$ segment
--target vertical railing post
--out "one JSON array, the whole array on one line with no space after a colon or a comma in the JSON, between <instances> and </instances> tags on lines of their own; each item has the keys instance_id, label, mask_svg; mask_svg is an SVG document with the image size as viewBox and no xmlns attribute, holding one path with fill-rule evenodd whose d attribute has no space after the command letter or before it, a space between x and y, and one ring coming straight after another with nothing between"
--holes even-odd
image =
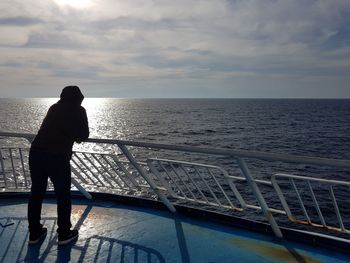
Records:
<instances>
[{"instance_id":1,"label":"vertical railing post","mask_svg":"<svg viewBox=\"0 0 350 263\"><path fill-rule=\"evenodd\" d=\"M146 162L151 171L158 179L164 187L165 187L172 197L177 197L177 194L173 191L171 187L162 177L162 176L158 170L154 165L152 162L152 160L148 159Z\"/></svg>"},{"instance_id":2,"label":"vertical railing post","mask_svg":"<svg viewBox=\"0 0 350 263\"><path fill-rule=\"evenodd\" d=\"M78 181L74 180L76 179L72 177L71 180L71 182L87 199L91 200L92 198L91 194L86 191L84 187L79 184ZM76 176L80 173L73 168L75 167L71 167L72 173L74 173Z\"/></svg>"},{"instance_id":3,"label":"vertical railing post","mask_svg":"<svg viewBox=\"0 0 350 263\"><path fill-rule=\"evenodd\" d=\"M239 158L236 158L237 162L243 174L246 179L249 186L253 192L259 204L264 215L270 224L273 231L276 236L276 237L281 238L283 237L282 233L272 214L269 210L268 206L265 200L251 174L248 167L243 159Z\"/></svg>"},{"instance_id":4,"label":"vertical railing post","mask_svg":"<svg viewBox=\"0 0 350 263\"><path fill-rule=\"evenodd\" d=\"M12 170L15 184L15 188L18 189L18 183L16 173L14 162L13 157L12 149L10 148L8 148L9 152L9 155L11 163Z\"/></svg>"},{"instance_id":5,"label":"vertical railing post","mask_svg":"<svg viewBox=\"0 0 350 263\"><path fill-rule=\"evenodd\" d=\"M24 163L22 150L23 149L19 148L20 159L21 161L22 168L25 185L25 188L28 188L27 176Z\"/></svg>"},{"instance_id":6,"label":"vertical railing post","mask_svg":"<svg viewBox=\"0 0 350 263\"><path fill-rule=\"evenodd\" d=\"M135 168L146 181L159 197L160 199L167 207L171 212L175 212L176 210L175 208L170 202L165 195L160 192L157 186L154 182L147 174L145 170L138 164L136 160L129 151L126 146L121 144L117 144L120 149L126 157Z\"/></svg>"},{"instance_id":7,"label":"vertical railing post","mask_svg":"<svg viewBox=\"0 0 350 263\"><path fill-rule=\"evenodd\" d=\"M7 181L5 169L5 165L3 159L2 153L2 149L0 147L0 160L1 168L1 172L3 176L5 189L7 189Z\"/></svg>"}]
</instances>

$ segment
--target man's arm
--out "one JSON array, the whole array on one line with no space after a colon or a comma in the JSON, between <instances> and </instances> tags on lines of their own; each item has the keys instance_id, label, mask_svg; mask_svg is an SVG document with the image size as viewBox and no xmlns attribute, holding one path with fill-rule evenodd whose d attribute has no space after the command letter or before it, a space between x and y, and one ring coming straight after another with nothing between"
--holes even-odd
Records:
<instances>
[{"instance_id":1,"label":"man's arm","mask_svg":"<svg viewBox=\"0 0 350 263\"><path fill-rule=\"evenodd\" d=\"M79 143L88 139L89 135L89 128L87 116L85 109L82 107L81 106L79 113L80 113L77 122L76 136L75 141Z\"/></svg>"}]
</instances>

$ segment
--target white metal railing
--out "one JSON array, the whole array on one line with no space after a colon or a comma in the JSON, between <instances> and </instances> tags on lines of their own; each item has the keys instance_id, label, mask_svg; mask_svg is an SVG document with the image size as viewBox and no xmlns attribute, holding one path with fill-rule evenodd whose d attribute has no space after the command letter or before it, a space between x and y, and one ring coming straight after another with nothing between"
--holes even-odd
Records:
<instances>
[{"instance_id":1,"label":"white metal railing","mask_svg":"<svg viewBox=\"0 0 350 263\"><path fill-rule=\"evenodd\" d=\"M153 158L147 159L147 164L155 178L153 179L156 183L159 189L165 189L168 195L176 199L183 200L197 204L201 204L226 209L230 209L236 211L242 211L247 208L261 211L261 207L251 203L242 196L236 186L237 182L247 182L246 177L229 175L227 171L219 166L200 164L196 163L165 159ZM254 179L254 182L259 185L266 185L272 188L272 181ZM286 215L284 210L269 207L268 210L271 212Z\"/></svg>"},{"instance_id":2,"label":"white metal railing","mask_svg":"<svg viewBox=\"0 0 350 263\"><path fill-rule=\"evenodd\" d=\"M31 182L29 169L27 159L28 161L28 153L29 149L21 147L2 147L0 150L0 191L28 191L31 186ZM91 199L92 197L78 181L74 178L72 178L72 183L86 198ZM52 190L54 185L49 181L48 185L48 189Z\"/></svg>"},{"instance_id":3,"label":"white metal railing","mask_svg":"<svg viewBox=\"0 0 350 263\"><path fill-rule=\"evenodd\" d=\"M294 222L328 229L350 234L350 229L346 229L343 222L343 218L340 211L334 191L334 186L346 186L350 191L350 182L334 180L329 180L309 177L284 174L274 174L271 178L272 183L275 190L279 197L285 211L289 219ZM327 203L327 210L331 210L336 216L338 223L335 227L335 222L327 223L325 218L322 212L322 208L319 199L313 190L317 187L329 190L327 198L328 196L331 201L330 203L331 207ZM284 193L281 189L279 179L288 179L287 181L292 187L294 194L290 197L291 201L296 200L302 213L302 214L305 219L299 219L292 211L289 206ZM304 188L308 189L308 193L311 197L312 202L316 211L317 218L320 223L313 221L306 208L306 205L304 201L305 196L300 194L300 187L297 186L296 181L303 182ZM322 195L323 201L328 192L323 191Z\"/></svg>"},{"instance_id":4,"label":"white metal railing","mask_svg":"<svg viewBox=\"0 0 350 263\"><path fill-rule=\"evenodd\" d=\"M171 197L202 204L241 211L246 205L241 195L225 170L216 166L199 164L187 162L164 159L148 159L147 163L151 171L155 176L161 187L165 188ZM237 200L238 205L234 204L234 200Z\"/></svg>"},{"instance_id":5,"label":"white metal railing","mask_svg":"<svg viewBox=\"0 0 350 263\"><path fill-rule=\"evenodd\" d=\"M116 155L112 154L86 153L88 152L74 152L71 160L73 173L85 184L95 186L103 187L107 187L113 189L123 190L130 191L139 190L140 186L136 179L132 173L128 171L127 167L129 164L128 162L120 161Z\"/></svg>"},{"instance_id":6,"label":"white metal railing","mask_svg":"<svg viewBox=\"0 0 350 263\"><path fill-rule=\"evenodd\" d=\"M88 139L87 143L107 144L114 145L120 154L112 154L81 152L74 152L71 163L74 180L73 184L88 197L86 190L93 191L100 191L109 190L126 191L132 194L139 194L140 190L156 195L171 211L175 211L174 204L179 200L237 211L241 211L251 208L260 210L265 217L277 237L283 237L274 215L275 213L287 215L290 220L295 223L302 223L301 219L296 221L284 198L284 194L275 179L282 175L272 176L271 181L254 179L245 159L249 159L327 166L350 169L350 160L344 160L308 157L247 151L169 145L106 139ZM224 169L218 166L164 159L150 158L144 163L137 160L130 151L130 146L146 150L164 150L184 153L212 155L230 158L238 167L241 177L230 174ZM1 162L0 181L4 184L3 189L10 189L10 183L16 187L28 187L30 182L24 183L28 178L28 172L25 172L25 157L18 152L17 164L11 160L16 158L9 152L10 159ZM270 207L261 191L261 184L275 190L281 201L282 209ZM235 186L238 181L246 183L246 187L253 193L257 204L249 204ZM344 225L344 215L339 211L335 213L341 226L337 228L322 223L323 228L348 234L348 230ZM0 136L24 138L30 141L34 138L34 134L0 133ZM319 183L325 183L330 181L322 179ZM316 226L310 219L309 226ZM13 177L6 175L12 170ZM317 211L318 203L314 202ZM288 177L297 180L292 175Z\"/></svg>"},{"instance_id":7,"label":"white metal railing","mask_svg":"<svg viewBox=\"0 0 350 263\"><path fill-rule=\"evenodd\" d=\"M26 153L28 149L22 148L7 147L5 148L0 148L0 185L3 185L5 189L18 189L23 188L27 189L30 185L30 181L29 172L24 160L29 154Z\"/></svg>"}]
</instances>

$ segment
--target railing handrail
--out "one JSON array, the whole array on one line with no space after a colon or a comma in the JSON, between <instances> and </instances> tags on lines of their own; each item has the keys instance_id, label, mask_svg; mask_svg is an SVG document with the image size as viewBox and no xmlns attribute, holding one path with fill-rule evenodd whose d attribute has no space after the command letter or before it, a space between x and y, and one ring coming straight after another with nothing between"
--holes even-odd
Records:
<instances>
[{"instance_id":1,"label":"railing handrail","mask_svg":"<svg viewBox=\"0 0 350 263\"><path fill-rule=\"evenodd\" d=\"M92 138L85 141L89 143L108 144L115 145L127 160L132 168L131 171L125 168L115 156L111 155L112 160L106 159L104 154L98 153L88 153L92 159L86 156L88 154L83 152L81 154L90 162L91 166L87 165L75 152L74 155L78 159L72 159L72 168L76 167L82 173L72 171L76 174L76 178L86 184L88 179L95 185L97 179L102 187L110 185L111 188L131 190L129 182L138 189L147 185L168 208L170 211L175 212L174 202L167 197L171 196L178 200L196 201L200 202L204 201L197 197L178 172L174 170L175 179L170 178L182 194L181 196L171 195L171 187L167 187L157 169L153 167L149 160L161 160L170 162L170 166L174 163L187 164L195 167L195 172L199 177L212 195L212 199L209 200L210 196L205 196L194 182L193 184L193 189L202 193L205 204L228 208L237 208L226 193L224 189L209 168L223 170L219 167L173 160L148 158L146 168L139 162L129 150L127 146L141 147L147 149L161 149L169 151L174 151L205 154L215 155L229 157L237 164L240 172L244 177L247 184L258 202L258 206L246 204L244 201L240 203L242 208L247 207L261 210L262 213L270 225L275 235L280 238L283 237L281 230L276 221L272 213L280 213L287 214L290 219L292 214L288 210L287 205L283 205L284 210L277 210L269 207L262 193L257 184L261 182L253 178L245 159L255 159L273 161L321 165L346 168L350 168L350 160L332 159L282 154L257 152L253 151L209 148L193 147L142 142L110 139L100 139ZM197 171L196 166L202 166L208 168L208 172L227 202L221 202L201 174ZM18 133L0 132L0 136L24 138L30 142L34 139L35 134L25 133ZM9 151L14 183L17 189L18 184L11 150L9 147ZM318 213L323 220L321 226L327 227L317 203ZM231 187L231 178L225 171L223 176L228 179L228 183ZM192 184L193 181L184 168L184 174ZM152 173L157 177L161 185L152 177ZM342 223L341 214L337 211L337 216ZM79 190L81 188L78 181L74 182ZM141 181L133 177L135 171ZM343 232L347 231L343 225L340 230ZM99 159L94 155L101 155L103 159ZM181 190L188 189L189 195ZM112 167L113 171L107 168L108 164ZM6 186L6 178L4 172L4 182ZM21 165L24 170L24 164L22 160ZM179 179L180 186L175 182ZM318 201L313 197L314 203ZM234 192L235 187L230 188ZM171 177L165 169L163 168L167 174ZM311 186L309 185L310 191L312 192ZM183 184L184 189L180 190ZM114 162L118 167L114 167ZM4 167L3 162L0 166ZM95 171L100 177L96 176ZM146 169L147 165L150 171ZM331 188L332 196L334 195ZM117 174L117 178L113 177ZM25 177L25 171L23 173Z\"/></svg>"},{"instance_id":2,"label":"railing handrail","mask_svg":"<svg viewBox=\"0 0 350 263\"><path fill-rule=\"evenodd\" d=\"M312 164L317 165L337 167L350 168L350 160L344 159L336 159L316 157L303 156L288 154L259 152L257 151L240 150L236 150L217 148L206 148L195 146L186 146L162 144L145 142L121 140L115 139L108 139L90 138L83 142L94 143L115 144L120 145L150 148L167 150L209 154L216 155L226 156L230 156L238 158L249 158L265 160L270 161L279 161L295 163ZM35 134L27 133L20 133L0 132L0 136L24 138L30 141L35 137Z\"/></svg>"}]
</instances>

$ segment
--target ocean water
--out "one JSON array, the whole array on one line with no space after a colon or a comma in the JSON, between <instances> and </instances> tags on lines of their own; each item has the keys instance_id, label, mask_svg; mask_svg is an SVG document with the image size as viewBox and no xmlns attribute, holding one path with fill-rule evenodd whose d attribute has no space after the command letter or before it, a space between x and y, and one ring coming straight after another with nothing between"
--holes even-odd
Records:
<instances>
[{"instance_id":1,"label":"ocean water","mask_svg":"<svg viewBox=\"0 0 350 263\"><path fill-rule=\"evenodd\" d=\"M86 98L82 104L87 109L91 138L106 138L190 146L217 148L250 150L281 154L286 153L290 154L339 159L350 159L350 100L244 99L98 99ZM48 109L57 99L0 99L0 131L36 133ZM275 163L249 159L248 164L255 178L269 180L272 174L279 172L305 176L313 176L350 182L350 169L342 169L299 164ZM231 175L240 176L237 166L232 158L222 157L212 157L161 151L150 152L145 149L132 149L133 154L140 160L150 157L156 157L216 165L224 168ZM350 228L350 199L348 187L340 186L336 193L346 225ZM112 152L116 149L106 145L87 144L76 145L76 149L102 152ZM281 207L278 198L271 189L262 187L261 190L270 207ZM256 203L255 199L244 184L237 183L237 187L244 197ZM307 204L311 214L316 215L307 187L301 185L302 194L308 197ZM328 190L323 188L314 193L322 197ZM326 208L333 206L327 198L322 201ZM0 146L9 143L8 139L0 137ZM334 211L328 210L323 214L330 217L334 216Z\"/></svg>"},{"instance_id":2,"label":"ocean water","mask_svg":"<svg viewBox=\"0 0 350 263\"><path fill-rule=\"evenodd\" d=\"M91 137L144 141L170 144L250 150L279 153L286 153L331 158L350 159L350 100L269 99L100 99L86 98L83 103L88 115L91 133ZM36 133L50 105L58 99L0 99L0 131Z\"/></svg>"}]
</instances>

